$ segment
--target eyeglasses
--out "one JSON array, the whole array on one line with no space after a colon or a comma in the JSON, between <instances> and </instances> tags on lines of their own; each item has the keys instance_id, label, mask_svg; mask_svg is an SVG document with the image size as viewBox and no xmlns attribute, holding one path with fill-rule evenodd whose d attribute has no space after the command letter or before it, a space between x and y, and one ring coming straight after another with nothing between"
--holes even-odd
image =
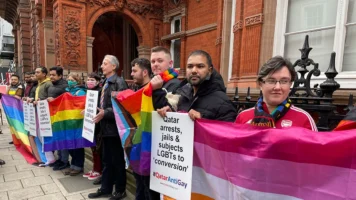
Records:
<instances>
[{"instance_id":1,"label":"eyeglasses","mask_svg":"<svg viewBox=\"0 0 356 200\"><path fill-rule=\"evenodd\" d=\"M273 79L265 79L267 80L262 80L261 82L267 85L273 86L277 84L277 82L279 82L279 84L284 86L289 84L292 82L288 79L282 79L278 81L277 80Z\"/></svg>"}]
</instances>

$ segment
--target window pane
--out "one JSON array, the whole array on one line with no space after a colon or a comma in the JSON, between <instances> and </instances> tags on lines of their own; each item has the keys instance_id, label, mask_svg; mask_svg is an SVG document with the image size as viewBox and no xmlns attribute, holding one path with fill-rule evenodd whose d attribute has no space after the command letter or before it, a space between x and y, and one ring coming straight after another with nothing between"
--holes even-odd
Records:
<instances>
[{"instance_id":1,"label":"window pane","mask_svg":"<svg viewBox=\"0 0 356 200\"><path fill-rule=\"evenodd\" d=\"M319 68L321 72L325 72L329 66L330 56L333 50L333 46L334 40L335 29L326 30L306 33L286 36L285 49L285 57L289 58L292 63L301 58L301 54L299 50L303 46L306 35L309 35L309 44L312 49L309 55L309 58L313 59L315 63L319 63Z\"/></svg>"},{"instance_id":2,"label":"window pane","mask_svg":"<svg viewBox=\"0 0 356 200\"><path fill-rule=\"evenodd\" d=\"M174 64L173 67L176 68L180 68L180 53L181 45L181 41L179 38L178 40L174 40L172 41L173 49L173 60Z\"/></svg>"},{"instance_id":3,"label":"window pane","mask_svg":"<svg viewBox=\"0 0 356 200\"><path fill-rule=\"evenodd\" d=\"M177 20L175 20L174 23L174 33L180 32L181 30L180 25L181 27L181 23L179 19Z\"/></svg>"},{"instance_id":4,"label":"window pane","mask_svg":"<svg viewBox=\"0 0 356 200\"><path fill-rule=\"evenodd\" d=\"M287 29L287 33L317 28L334 25L336 24L337 0L290 0L288 6Z\"/></svg>"},{"instance_id":5,"label":"window pane","mask_svg":"<svg viewBox=\"0 0 356 200\"><path fill-rule=\"evenodd\" d=\"M356 71L356 26L349 26L348 28L347 26L347 31L345 40L344 53L343 62L342 71Z\"/></svg>"},{"instance_id":6,"label":"window pane","mask_svg":"<svg viewBox=\"0 0 356 200\"><path fill-rule=\"evenodd\" d=\"M348 8L347 23L349 23L356 22L356 1L354 0L350 0L349 3Z\"/></svg>"}]
</instances>

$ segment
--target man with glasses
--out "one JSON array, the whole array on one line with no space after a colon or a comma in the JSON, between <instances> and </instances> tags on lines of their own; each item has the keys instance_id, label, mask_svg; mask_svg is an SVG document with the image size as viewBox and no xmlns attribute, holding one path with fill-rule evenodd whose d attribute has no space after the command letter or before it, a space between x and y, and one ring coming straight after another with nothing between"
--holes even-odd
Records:
<instances>
[{"instance_id":1,"label":"man with glasses","mask_svg":"<svg viewBox=\"0 0 356 200\"><path fill-rule=\"evenodd\" d=\"M259 98L256 107L242 111L238 116L235 122L243 124L248 123L257 126L261 126L275 128L302 127L315 131L318 131L314 121L310 115L305 111L292 105L291 101L288 97L292 83L295 79L296 75L295 69L289 61L279 56L277 56L272 58L262 66L258 76L257 81L262 92L262 97Z\"/></svg>"}]
</instances>

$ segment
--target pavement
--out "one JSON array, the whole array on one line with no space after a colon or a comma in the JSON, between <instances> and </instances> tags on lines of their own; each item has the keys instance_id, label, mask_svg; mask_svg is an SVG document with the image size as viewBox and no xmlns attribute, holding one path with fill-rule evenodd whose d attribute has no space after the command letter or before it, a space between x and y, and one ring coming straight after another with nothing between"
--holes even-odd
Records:
<instances>
[{"instance_id":1,"label":"pavement","mask_svg":"<svg viewBox=\"0 0 356 200\"><path fill-rule=\"evenodd\" d=\"M0 167L0 200L81 200L88 199L88 194L97 190L98 186L92 185L92 181L82 177L82 174L75 177L66 176L60 171L54 171L49 167L39 167L28 164L21 154L16 149L13 145L7 144L12 140L8 124L7 124L5 116L3 114L4 123L1 127L3 134L0 134L0 159L4 160L6 164ZM92 167L92 162L86 159L85 164L85 172L89 171ZM128 197L124 200L130 200L135 198L131 193L127 192ZM98 200L103 200L109 198L98 198Z\"/></svg>"}]
</instances>

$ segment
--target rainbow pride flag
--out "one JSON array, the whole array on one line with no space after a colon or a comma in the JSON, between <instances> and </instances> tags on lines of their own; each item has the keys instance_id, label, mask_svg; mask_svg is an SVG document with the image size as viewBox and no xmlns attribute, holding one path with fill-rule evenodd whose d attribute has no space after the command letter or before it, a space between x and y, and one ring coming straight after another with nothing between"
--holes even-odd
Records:
<instances>
[{"instance_id":1,"label":"rainbow pride flag","mask_svg":"<svg viewBox=\"0 0 356 200\"><path fill-rule=\"evenodd\" d=\"M152 99L152 88L151 84L147 84L145 87L135 92L128 90L126 90L113 95L116 98L112 98L112 103L116 121L123 146L126 154L128 155L131 168L138 174L148 176L150 173L151 145L152 125L152 112L154 109ZM160 74L165 83L166 82L178 76L178 71L174 69L170 69Z\"/></svg>"},{"instance_id":2,"label":"rainbow pride flag","mask_svg":"<svg viewBox=\"0 0 356 200\"><path fill-rule=\"evenodd\" d=\"M33 151L31 147L29 138L28 133L25 129L24 127L23 104L21 100L17 99L14 97L8 95L2 94L1 99L2 106L4 110L10 129L10 130L14 144L16 148L24 157L29 163L40 162L33 157Z\"/></svg>"},{"instance_id":3,"label":"rainbow pride flag","mask_svg":"<svg viewBox=\"0 0 356 200\"><path fill-rule=\"evenodd\" d=\"M82 137L83 121L84 117L80 112L85 109L85 104L86 96L73 96L69 93L65 93L58 97L53 101L49 102L49 106L51 118L52 130L52 137L44 137L44 152L50 151L66 149L72 149L88 147L96 145Z\"/></svg>"},{"instance_id":4,"label":"rainbow pride flag","mask_svg":"<svg viewBox=\"0 0 356 200\"><path fill-rule=\"evenodd\" d=\"M299 199L312 200L344 200L356 199L356 192L354 188L356 181L356 130L349 130L317 133L303 128L273 129L263 129L246 125L242 125L225 122L206 120L197 120L195 126L193 171L192 188L192 199L207 200L217 199L286 200L295 200Z\"/></svg>"},{"instance_id":5,"label":"rainbow pride flag","mask_svg":"<svg viewBox=\"0 0 356 200\"><path fill-rule=\"evenodd\" d=\"M123 147L129 158L129 163L132 169L137 173L143 175L149 175L150 171L151 142L152 120L152 111L154 110L152 100L152 88L149 83L147 86L136 92L130 90L126 90L117 94L116 99L112 98L112 100L115 117Z\"/></svg>"}]
</instances>

